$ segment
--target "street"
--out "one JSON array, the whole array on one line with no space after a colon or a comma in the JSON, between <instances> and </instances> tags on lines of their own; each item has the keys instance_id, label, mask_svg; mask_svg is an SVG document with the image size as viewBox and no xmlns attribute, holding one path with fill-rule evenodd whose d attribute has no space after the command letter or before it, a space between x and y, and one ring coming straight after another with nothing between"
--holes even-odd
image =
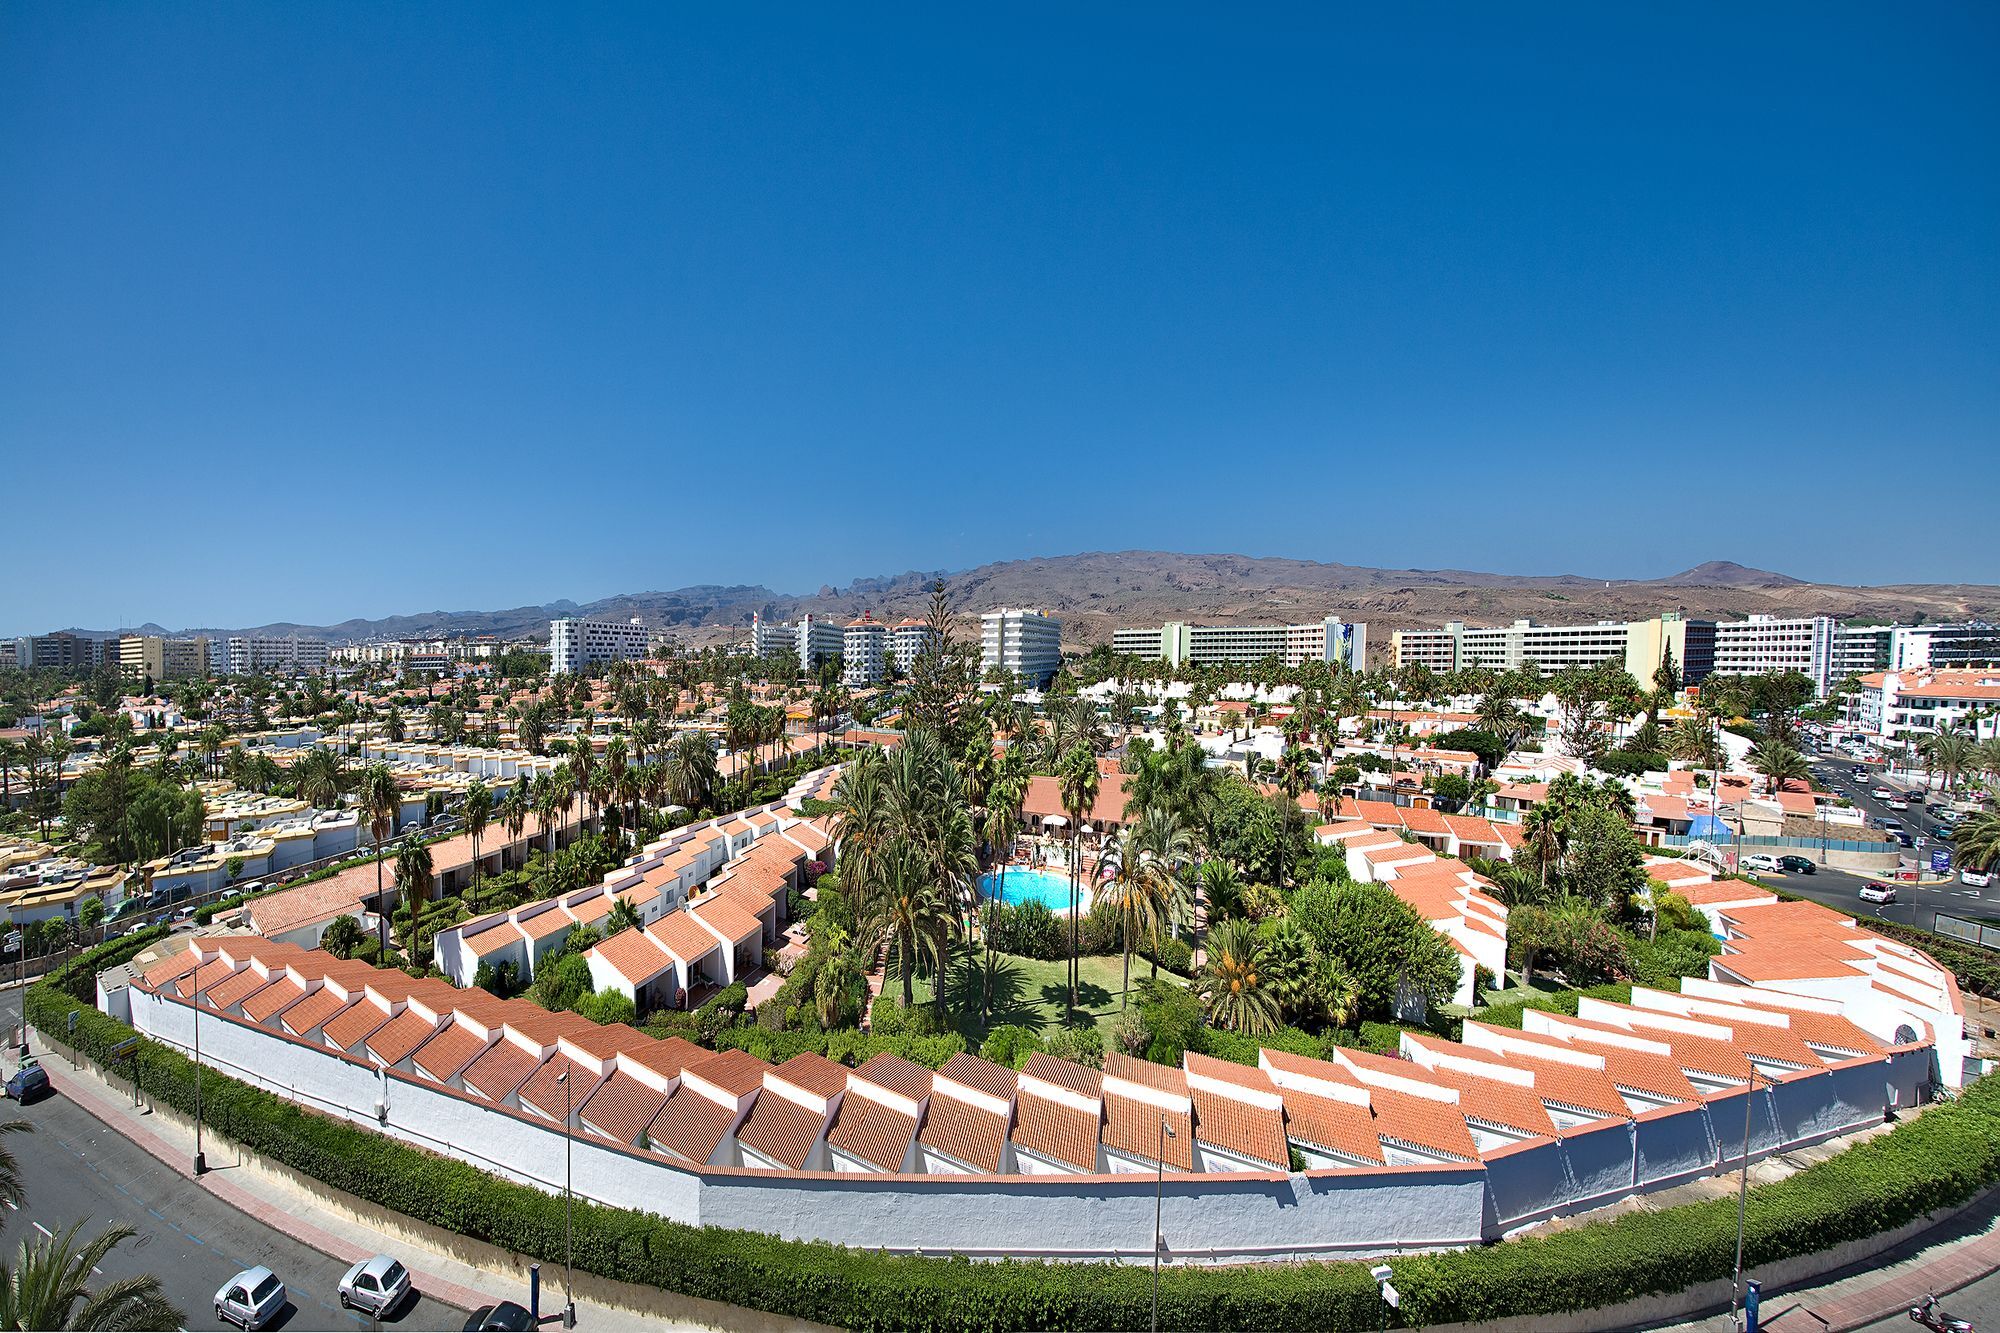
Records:
<instances>
[{"instance_id":1,"label":"street","mask_svg":"<svg viewBox=\"0 0 2000 1333\"><path fill-rule=\"evenodd\" d=\"M1970 1321L1979 1330L2000 1329L2000 1272L1974 1282L1941 1299L1940 1308L1953 1317ZM1889 1318L1863 1326L1861 1333L1892 1333L1896 1330L1908 1331L1922 1327L1909 1319L1906 1313L1899 1313ZM1923 1293L1913 1293L1912 1302L1921 1300Z\"/></svg>"},{"instance_id":2,"label":"street","mask_svg":"<svg viewBox=\"0 0 2000 1333\"><path fill-rule=\"evenodd\" d=\"M1870 882L1893 882L1893 875L1863 875L1823 868L1811 876L1757 871L1759 879L1790 892L1855 915L1859 919L1878 918L1931 930L1935 913L1943 912L1963 917L2000 916L2000 885L1978 889L1955 880L1932 886L1896 883L1897 901L1884 906L1860 901L1859 890ZM1834 758L1813 760L1812 769L1815 782L1835 796L1846 798L1871 821L1896 818L1923 842L1916 850L1905 849L1905 855L1927 859L1932 846L1950 846L1922 836L1935 820L1914 803L1911 812L1892 811L1869 793L1878 785L1901 791L1906 784L1874 775L1857 781L1849 776L1850 760Z\"/></svg>"},{"instance_id":3,"label":"street","mask_svg":"<svg viewBox=\"0 0 2000 1333\"><path fill-rule=\"evenodd\" d=\"M268 1265L286 1284L292 1306L270 1327L313 1329L371 1326L368 1317L340 1308L336 1291L346 1266L243 1214L201 1190L64 1098L60 1089L65 1066L58 1060L50 1066L57 1093L25 1108L6 1101L0 1120L25 1119L36 1125L33 1134L8 1136L5 1143L19 1164L26 1202L8 1201L0 1211L0 1240L10 1252L22 1241L84 1221L80 1239L86 1241L111 1224L129 1225L139 1233L114 1249L92 1284L148 1273L155 1274L192 1329L221 1329L213 1308L214 1295L227 1279L248 1266ZM393 1328L459 1329L467 1312L417 1294L384 1323Z\"/></svg>"}]
</instances>

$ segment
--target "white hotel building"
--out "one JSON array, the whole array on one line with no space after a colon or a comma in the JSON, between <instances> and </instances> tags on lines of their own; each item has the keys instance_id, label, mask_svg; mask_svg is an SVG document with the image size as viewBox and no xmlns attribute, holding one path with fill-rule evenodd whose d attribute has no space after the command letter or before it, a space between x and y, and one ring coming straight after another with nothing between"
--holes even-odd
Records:
<instances>
[{"instance_id":1,"label":"white hotel building","mask_svg":"<svg viewBox=\"0 0 2000 1333\"><path fill-rule=\"evenodd\" d=\"M326 671L329 658L329 645L322 641L293 636L281 638L246 636L231 636L226 639L210 641L211 660L220 655L218 674L239 675L275 674L303 674Z\"/></svg>"},{"instance_id":2,"label":"white hotel building","mask_svg":"<svg viewBox=\"0 0 2000 1333\"><path fill-rule=\"evenodd\" d=\"M1718 622L1715 628L1715 671L1719 674L1737 675L1798 671L1812 679L1816 694L1824 698L1833 682L1833 666L1837 621L1829 616L1789 619L1754 614L1744 621Z\"/></svg>"},{"instance_id":3,"label":"white hotel building","mask_svg":"<svg viewBox=\"0 0 2000 1333\"><path fill-rule=\"evenodd\" d=\"M1034 688L1046 688L1061 666L1061 621L1046 611L1000 607L981 616L981 674L998 667Z\"/></svg>"},{"instance_id":4,"label":"white hotel building","mask_svg":"<svg viewBox=\"0 0 2000 1333\"><path fill-rule=\"evenodd\" d=\"M1309 661L1337 662L1356 672L1365 670L1366 624L1349 624L1331 615L1321 621L1289 625L1240 625L1206 626L1173 621L1156 628L1125 628L1114 631L1112 649L1121 655L1161 660L1172 666L1257 663L1273 656L1292 668Z\"/></svg>"},{"instance_id":5,"label":"white hotel building","mask_svg":"<svg viewBox=\"0 0 2000 1333\"><path fill-rule=\"evenodd\" d=\"M550 621L550 674L575 673L588 664L601 661L640 660L648 656L650 635L643 623L636 617L628 622L580 618L559 619Z\"/></svg>"}]
</instances>

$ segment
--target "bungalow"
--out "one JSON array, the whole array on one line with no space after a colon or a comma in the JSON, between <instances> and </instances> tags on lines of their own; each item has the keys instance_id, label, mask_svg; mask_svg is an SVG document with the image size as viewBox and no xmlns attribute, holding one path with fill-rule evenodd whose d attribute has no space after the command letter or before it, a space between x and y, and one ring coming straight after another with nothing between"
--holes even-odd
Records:
<instances>
[{"instance_id":1,"label":"bungalow","mask_svg":"<svg viewBox=\"0 0 2000 1333\"><path fill-rule=\"evenodd\" d=\"M889 1052L880 1052L848 1074L848 1087L827 1137L832 1167L838 1173L908 1173L918 1166L917 1130L931 1096L933 1072Z\"/></svg>"},{"instance_id":2,"label":"bungalow","mask_svg":"<svg viewBox=\"0 0 2000 1333\"><path fill-rule=\"evenodd\" d=\"M846 1092L848 1069L814 1052L804 1052L763 1073L763 1089L735 1134L743 1167L768 1170L831 1171L825 1136Z\"/></svg>"}]
</instances>

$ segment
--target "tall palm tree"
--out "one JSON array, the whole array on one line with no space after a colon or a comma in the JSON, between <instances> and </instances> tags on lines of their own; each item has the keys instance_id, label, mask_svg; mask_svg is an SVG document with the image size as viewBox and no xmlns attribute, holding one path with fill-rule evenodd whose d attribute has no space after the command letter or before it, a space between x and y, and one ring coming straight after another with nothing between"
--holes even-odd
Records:
<instances>
[{"instance_id":1,"label":"tall palm tree","mask_svg":"<svg viewBox=\"0 0 2000 1333\"><path fill-rule=\"evenodd\" d=\"M434 882L433 858L428 846L412 837L405 837L396 855L396 879L406 905L410 923L409 956L412 964L418 963L418 932L420 904L429 900Z\"/></svg>"},{"instance_id":2,"label":"tall palm tree","mask_svg":"<svg viewBox=\"0 0 2000 1333\"><path fill-rule=\"evenodd\" d=\"M80 1220L58 1235L23 1241L13 1264L0 1264L0 1328L28 1330L85 1329L173 1329L185 1326L186 1316L168 1300L158 1278L150 1274L108 1282L94 1289L88 1283L117 1245L137 1234L133 1227L113 1226L79 1248Z\"/></svg>"},{"instance_id":3,"label":"tall palm tree","mask_svg":"<svg viewBox=\"0 0 2000 1333\"><path fill-rule=\"evenodd\" d=\"M1079 972L1077 956L1079 943L1081 852L1080 839L1083 822L1094 811L1099 788L1099 775L1094 751L1080 742L1063 756L1058 777L1061 800L1070 825L1071 847L1069 874L1069 904L1071 927L1071 946L1069 962L1070 1020L1074 1020L1078 994Z\"/></svg>"},{"instance_id":4,"label":"tall palm tree","mask_svg":"<svg viewBox=\"0 0 2000 1333\"><path fill-rule=\"evenodd\" d=\"M838 849L844 888L859 913L880 875L882 857L886 856L891 832L889 803L883 780L884 761L879 750L865 750L844 767L830 795L836 808L833 820L833 836Z\"/></svg>"},{"instance_id":5,"label":"tall palm tree","mask_svg":"<svg viewBox=\"0 0 2000 1333\"><path fill-rule=\"evenodd\" d=\"M995 954L992 944L990 901L1004 902L1005 873L1013 842L1019 831L1021 797L1010 782L1003 780L990 789L985 819L985 829L995 868L995 883L989 901L980 905L981 937L984 953L981 1011L982 1025L989 1019Z\"/></svg>"},{"instance_id":6,"label":"tall palm tree","mask_svg":"<svg viewBox=\"0 0 2000 1333\"><path fill-rule=\"evenodd\" d=\"M1961 865L1978 870L1991 870L2000 860L2000 813L1983 811L1966 818L1956 829L1954 841L1955 853Z\"/></svg>"},{"instance_id":7,"label":"tall palm tree","mask_svg":"<svg viewBox=\"0 0 2000 1333\"><path fill-rule=\"evenodd\" d=\"M1172 809L1148 807L1141 813L1138 825L1138 842L1148 857L1156 885L1162 923L1170 923L1184 916L1192 918L1194 909L1190 872L1195 862L1196 842L1192 829ZM1158 977L1158 929L1156 925L1152 975Z\"/></svg>"},{"instance_id":8,"label":"tall palm tree","mask_svg":"<svg viewBox=\"0 0 2000 1333\"><path fill-rule=\"evenodd\" d=\"M1561 816L1557 810L1546 804L1539 804L1527 811L1520 822L1523 839L1519 854L1537 868L1540 897L1547 897L1549 870L1560 862L1565 849Z\"/></svg>"},{"instance_id":9,"label":"tall palm tree","mask_svg":"<svg viewBox=\"0 0 2000 1333\"><path fill-rule=\"evenodd\" d=\"M358 791L360 809L367 819L371 838L374 844L378 885L376 899L379 909L383 899L383 847L394 831L401 806L401 796L392 772L386 764L378 762L367 766L362 775ZM379 927L378 947L385 955L388 947L387 913L384 909L378 917Z\"/></svg>"},{"instance_id":10,"label":"tall palm tree","mask_svg":"<svg viewBox=\"0 0 2000 1333\"><path fill-rule=\"evenodd\" d=\"M544 834L544 850L549 856L554 854L557 816L567 796L567 773L561 785L562 790L558 791L558 781L555 773L540 773L533 780L533 804Z\"/></svg>"},{"instance_id":11,"label":"tall palm tree","mask_svg":"<svg viewBox=\"0 0 2000 1333\"><path fill-rule=\"evenodd\" d=\"M691 728L677 733L667 745L667 761L674 801L692 810L701 810L709 807L718 777L718 767L714 739L709 733Z\"/></svg>"},{"instance_id":12,"label":"tall palm tree","mask_svg":"<svg viewBox=\"0 0 2000 1333\"><path fill-rule=\"evenodd\" d=\"M532 811L533 799L530 791L531 779L523 772L510 787L500 806L500 816L507 835L509 848L521 841L524 829ZM522 859L525 860L525 848Z\"/></svg>"},{"instance_id":13,"label":"tall palm tree","mask_svg":"<svg viewBox=\"0 0 2000 1333\"><path fill-rule=\"evenodd\" d=\"M1753 746L1747 757L1750 767L1765 778L1771 792L1781 791L1789 780L1809 780L1810 768L1803 755L1791 747L1780 742L1766 741Z\"/></svg>"},{"instance_id":14,"label":"tall palm tree","mask_svg":"<svg viewBox=\"0 0 2000 1333\"><path fill-rule=\"evenodd\" d=\"M1242 920L1229 920L1215 927L1209 934L1206 959L1197 986L1210 1022L1221 1028L1256 1036L1274 1030L1278 1025L1277 1001L1265 978L1261 944L1254 928Z\"/></svg>"},{"instance_id":15,"label":"tall palm tree","mask_svg":"<svg viewBox=\"0 0 2000 1333\"><path fill-rule=\"evenodd\" d=\"M887 945L898 956L902 987L902 1008L909 1009L914 1002L914 979L919 962L928 957L935 967L936 989L941 996L948 956L937 949L937 940L954 929L958 918L953 904L932 876L920 852L911 843L898 840L881 860L880 877L866 921L872 937Z\"/></svg>"},{"instance_id":16,"label":"tall palm tree","mask_svg":"<svg viewBox=\"0 0 2000 1333\"><path fill-rule=\"evenodd\" d=\"M1924 757L1928 771L1927 789L1931 780L1940 780L1947 794L1956 788L1960 778L1978 762L1978 746L1974 737L1954 724L1923 737L1918 742L1918 750Z\"/></svg>"},{"instance_id":17,"label":"tall palm tree","mask_svg":"<svg viewBox=\"0 0 2000 1333\"><path fill-rule=\"evenodd\" d=\"M1121 994L1121 1011L1129 1002L1130 962L1135 939L1149 935L1157 943L1160 923L1167 909L1167 887L1157 865L1143 843L1138 825L1130 822L1121 831L1100 864L1100 891L1120 921L1123 979Z\"/></svg>"},{"instance_id":18,"label":"tall palm tree","mask_svg":"<svg viewBox=\"0 0 2000 1333\"><path fill-rule=\"evenodd\" d=\"M340 759L334 751L323 749L314 749L300 759L291 771L297 797L311 806L322 808L334 807L339 801L343 775Z\"/></svg>"},{"instance_id":19,"label":"tall palm tree","mask_svg":"<svg viewBox=\"0 0 2000 1333\"><path fill-rule=\"evenodd\" d=\"M476 893L481 869L481 843L483 835L494 813L494 804L491 790L482 778L474 778L468 785L463 802L463 819L471 842L472 852L471 887Z\"/></svg>"}]
</instances>

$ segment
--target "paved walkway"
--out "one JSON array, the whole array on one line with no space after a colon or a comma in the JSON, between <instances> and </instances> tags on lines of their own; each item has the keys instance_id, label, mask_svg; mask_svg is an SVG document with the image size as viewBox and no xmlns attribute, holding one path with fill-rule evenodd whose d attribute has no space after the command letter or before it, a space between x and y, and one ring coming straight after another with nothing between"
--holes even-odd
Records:
<instances>
[{"instance_id":1,"label":"paved walkway","mask_svg":"<svg viewBox=\"0 0 2000 1333\"><path fill-rule=\"evenodd\" d=\"M2000 1196L1994 1196L1976 1208L1866 1262L1799 1289L1762 1293L1760 1327L1782 1333L1845 1333L1890 1318L1898 1318L1930 1292L1945 1295L2000 1270ZM1675 1333L1732 1333L1738 1326L1726 1312L1693 1322L1655 1327Z\"/></svg>"},{"instance_id":2,"label":"paved walkway","mask_svg":"<svg viewBox=\"0 0 2000 1333\"><path fill-rule=\"evenodd\" d=\"M412 1274L416 1287L428 1296L468 1310L507 1299L526 1306L529 1296L519 1275L485 1269L401 1238L391 1238L333 1212L303 1189L257 1171L228 1169L228 1160L209 1139L211 1169L199 1179L192 1174L193 1132L163 1117L143 1114L134 1108L128 1084L122 1091L108 1084L89 1064L73 1071L60 1056L47 1056L61 1095L201 1189L234 1208L324 1254L351 1264L390 1247ZM646 1315L578 1302L578 1328L610 1333L631 1333L663 1327L697 1329L705 1325L668 1323ZM562 1278L561 1266L544 1264L541 1302L545 1326L559 1326Z\"/></svg>"}]
</instances>

